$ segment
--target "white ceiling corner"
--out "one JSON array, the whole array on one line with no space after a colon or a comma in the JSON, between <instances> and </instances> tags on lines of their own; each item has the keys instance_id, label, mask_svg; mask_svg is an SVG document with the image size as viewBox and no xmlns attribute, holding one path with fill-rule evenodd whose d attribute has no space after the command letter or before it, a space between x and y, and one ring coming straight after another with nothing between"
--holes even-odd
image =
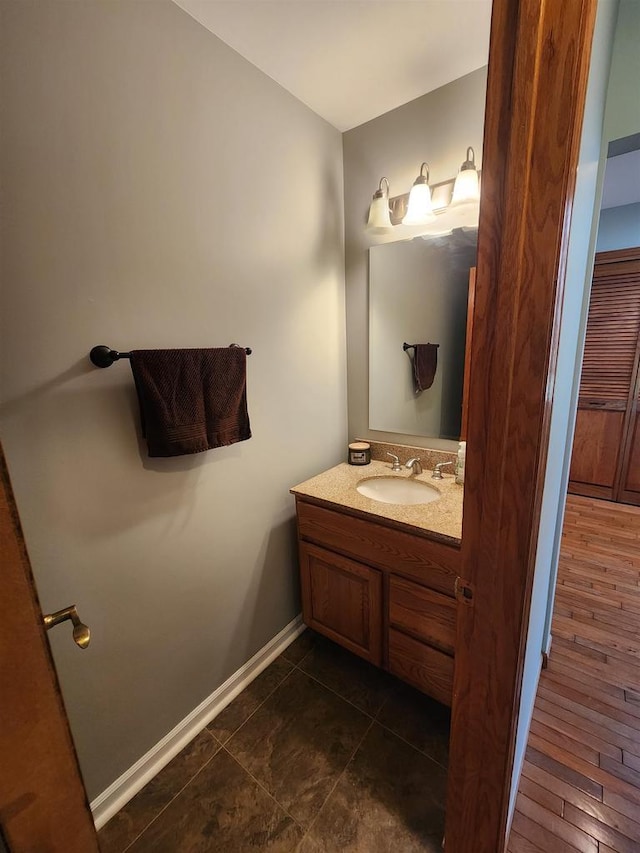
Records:
<instances>
[{"instance_id":1,"label":"white ceiling corner","mask_svg":"<svg viewBox=\"0 0 640 853\"><path fill-rule=\"evenodd\" d=\"M218 37L339 130L346 131L458 78L486 64L488 59L491 0L173 0L183 9Z\"/></svg>"}]
</instances>

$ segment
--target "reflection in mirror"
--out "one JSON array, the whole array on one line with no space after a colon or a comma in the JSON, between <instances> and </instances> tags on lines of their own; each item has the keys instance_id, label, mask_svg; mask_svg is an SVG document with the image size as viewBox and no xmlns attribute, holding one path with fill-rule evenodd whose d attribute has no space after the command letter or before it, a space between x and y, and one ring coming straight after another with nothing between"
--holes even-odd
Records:
<instances>
[{"instance_id":1,"label":"reflection in mirror","mask_svg":"<svg viewBox=\"0 0 640 853\"><path fill-rule=\"evenodd\" d=\"M470 271L476 265L477 229L456 229L446 237L393 242L374 246L369 249L369 428L375 430L458 440L461 434L465 348ZM403 350L403 344L437 344L437 365L433 382L429 388L416 393L413 370L414 349Z\"/></svg>"}]
</instances>

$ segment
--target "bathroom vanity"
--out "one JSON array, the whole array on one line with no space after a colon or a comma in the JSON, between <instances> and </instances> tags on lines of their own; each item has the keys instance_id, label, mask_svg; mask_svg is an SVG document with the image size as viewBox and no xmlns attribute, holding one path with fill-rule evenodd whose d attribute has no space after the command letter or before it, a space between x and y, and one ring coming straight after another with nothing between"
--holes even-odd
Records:
<instances>
[{"instance_id":1,"label":"bathroom vanity","mask_svg":"<svg viewBox=\"0 0 640 853\"><path fill-rule=\"evenodd\" d=\"M460 572L460 545L463 491L450 473L439 481L430 480L430 470L416 477L407 471L392 473L388 464L374 461L364 469L342 464L292 489L296 503L304 623L373 664L383 668L441 702L451 705L456 633L456 579ZM434 502L411 505L384 503L360 494L356 488L364 481L385 481L400 478L421 483L439 492Z\"/></svg>"}]
</instances>

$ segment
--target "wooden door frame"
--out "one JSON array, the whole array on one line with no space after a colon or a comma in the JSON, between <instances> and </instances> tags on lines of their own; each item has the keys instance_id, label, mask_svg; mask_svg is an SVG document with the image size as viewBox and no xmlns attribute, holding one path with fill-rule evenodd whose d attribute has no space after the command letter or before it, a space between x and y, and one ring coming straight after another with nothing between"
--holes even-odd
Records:
<instances>
[{"instance_id":1,"label":"wooden door frame","mask_svg":"<svg viewBox=\"0 0 640 853\"><path fill-rule=\"evenodd\" d=\"M463 596L459 605L446 823L446 853L500 853L505 849L510 789L549 432L567 248L597 0L493 0L483 157L483 176L468 424L469 452L466 465L462 549Z\"/></svg>"}]
</instances>

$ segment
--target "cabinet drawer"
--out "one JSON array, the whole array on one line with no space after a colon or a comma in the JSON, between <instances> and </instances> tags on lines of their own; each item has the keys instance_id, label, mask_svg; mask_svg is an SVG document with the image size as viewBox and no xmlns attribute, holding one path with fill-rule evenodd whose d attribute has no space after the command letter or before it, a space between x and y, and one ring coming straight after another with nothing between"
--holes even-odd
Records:
<instances>
[{"instance_id":1,"label":"cabinet drawer","mask_svg":"<svg viewBox=\"0 0 640 853\"><path fill-rule=\"evenodd\" d=\"M449 545L343 513L330 510L297 499L298 530L300 538L317 544L380 569L403 575L453 597L455 579L460 573L460 550Z\"/></svg>"},{"instance_id":2,"label":"cabinet drawer","mask_svg":"<svg viewBox=\"0 0 640 853\"><path fill-rule=\"evenodd\" d=\"M454 659L448 655L395 630L389 628L389 658L388 669L393 674L444 704L450 706L452 702Z\"/></svg>"},{"instance_id":3,"label":"cabinet drawer","mask_svg":"<svg viewBox=\"0 0 640 853\"><path fill-rule=\"evenodd\" d=\"M407 632L419 639L435 645L441 650L453 655L455 648L456 614L456 600L435 591L403 579L391 576L389 587L389 621L391 626Z\"/></svg>"},{"instance_id":4,"label":"cabinet drawer","mask_svg":"<svg viewBox=\"0 0 640 853\"><path fill-rule=\"evenodd\" d=\"M300 562L304 620L307 625L372 663L380 666L382 654L382 576L381 572L315 546L300 542Z\"/></svg>"}]
</instances>

